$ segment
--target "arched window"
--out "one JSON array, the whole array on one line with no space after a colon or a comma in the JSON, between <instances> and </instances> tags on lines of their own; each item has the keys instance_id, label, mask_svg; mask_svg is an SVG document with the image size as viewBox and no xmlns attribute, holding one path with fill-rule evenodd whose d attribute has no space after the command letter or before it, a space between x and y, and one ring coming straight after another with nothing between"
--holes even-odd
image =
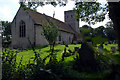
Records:
<instances>
[{"instance_id":1,"label":"arched window","mask_svg":"<svg viewBox=\"0 0 120 80\"><path fill-rule=\"evenodd\" d=\"M26 29L25 22L24 21L20 21L19 34L20 37L25 37L26 35Z\"/></svg>"},{"instance_id":2,"label":"arched window","mask_svg":"<svg viewBox=\"0 0 120 80\"><path fill-rule=\"evenodd\" d=\"M59 36L59 41L61 41L61 36Z\"/></svg>"},{"instance_id":3,"label":"arched window","mask_svg":"<svg viewBox=\"0 0 120 80\"><path fill-rule=\"evenodd\" d=\"M71 42L71 38L69 36L69 42Z\"/></svg>"}]
</instances>

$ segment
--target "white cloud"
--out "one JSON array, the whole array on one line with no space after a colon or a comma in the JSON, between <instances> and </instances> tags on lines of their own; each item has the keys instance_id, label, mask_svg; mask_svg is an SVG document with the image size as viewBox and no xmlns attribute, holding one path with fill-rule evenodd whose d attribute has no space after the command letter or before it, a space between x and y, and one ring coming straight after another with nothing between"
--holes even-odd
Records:
<instances>
[{"instance_id":1,"label":"white cloud","mask_svg":"<svg viewBox=\"0 0 120 80\"><path fill-rule=\"evenodd\" d=\"M6 21L12 21L19 7L19 5L18 0L0 0L0 19Z\"/></svg>"}]
</instances>

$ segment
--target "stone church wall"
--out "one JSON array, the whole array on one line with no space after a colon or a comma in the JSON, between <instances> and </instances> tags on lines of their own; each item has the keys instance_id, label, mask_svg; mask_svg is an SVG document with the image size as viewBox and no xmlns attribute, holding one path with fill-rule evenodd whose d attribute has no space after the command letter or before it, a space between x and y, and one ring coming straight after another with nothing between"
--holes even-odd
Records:
<instances>
[{"instance_id":1,"label":"stone church wall","mask_svg":"<svg viewBox=\"0 0 120 80\"><path fill-rule=\"evenodd\" d=\"M66 44L71 44L74 36L74 34L62 31L60 31L59 34L61 37L61 42L60 40L61 44L65 43Z\"/></svg>"},{"instance_id":2,"label":"stone church wall","mask_svg":"<svg viewBox=\"0 0 120 80\"><path fill-rule=\"evenodd\" d=\"M16 48L23 48L30 47L30 42L28 41L28 37L29 39L33 45L34 43L34 24L31 18L26 11L23 10L23 8L20 8L17 13L13 21L11 27L12 25L12 30L11 28L12 32L12 46ZM26 28L26 36L25 37L21 37L19 36L20 32L19 29L20 25L20 21L23 20L24 21L26 25L25 24Z\"/></svg>"},{"instance_id":3,"label":"stone church wall","mask_svg":"<svg viewBox=\"0 0 120 80\"><path fill-rule=\"evenodd\" d=\"M36 46L41 46L50 44L48 42L42 34L43 31L41 26L35 26L36 33L35 31L36 41L35 39L36 43L35 42Z\"/></svg>"}]
</instances>

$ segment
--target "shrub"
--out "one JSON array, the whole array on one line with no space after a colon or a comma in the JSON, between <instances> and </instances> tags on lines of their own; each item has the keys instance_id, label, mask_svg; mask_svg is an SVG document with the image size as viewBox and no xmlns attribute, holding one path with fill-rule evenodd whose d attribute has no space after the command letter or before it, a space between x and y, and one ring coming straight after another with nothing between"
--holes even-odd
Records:
<instances>
[{"instance_id":1,"label":"shrub","mask_svg":"<svg viewBox=\"0 0 120 80\"><path fill-rule=\"evenodd\" d=\"M2 60L2 79L5 80L11 80L16 79L20 80L24 78L25 74L24 73L24 69L23 71L24 65L23 67L21 63L22 61L22 57L20 62L18 66L16 60L17 53L11 50L7 49L3 49Z\"/></svg>"}]
</instances>

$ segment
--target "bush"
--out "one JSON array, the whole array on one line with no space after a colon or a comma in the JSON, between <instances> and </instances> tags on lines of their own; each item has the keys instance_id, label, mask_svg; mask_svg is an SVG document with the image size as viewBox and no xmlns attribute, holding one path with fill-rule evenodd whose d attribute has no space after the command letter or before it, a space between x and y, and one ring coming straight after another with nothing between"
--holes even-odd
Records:
<instances>
[{"instance_id":1,"label":"bush","mask_svg":"<svg viewBox=\"0 0 120 80\"><path fill-rule=\"evenodd\" d=\"M22 61L22 57L20 62L18 66L16 60L17 53L11 50L7 49L3 49L2 62L2 80L11 80L16 79L20 80L24 78L25 74L24 73L24 69L23 71L24 67L24 65L23 67L21 63Z\"/></svg>"}]
</instances>

